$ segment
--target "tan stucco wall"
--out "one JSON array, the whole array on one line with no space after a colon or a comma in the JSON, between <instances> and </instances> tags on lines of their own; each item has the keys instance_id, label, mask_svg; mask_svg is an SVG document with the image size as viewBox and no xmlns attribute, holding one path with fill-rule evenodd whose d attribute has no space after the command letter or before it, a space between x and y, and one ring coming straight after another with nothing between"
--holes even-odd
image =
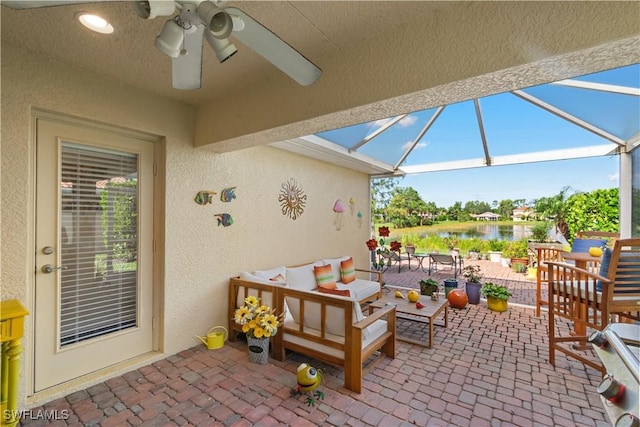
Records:
<instances>
[{"instance_id":1,"label":"tan stucco wall","mask_svg":"<svg viewBox=\"0 0 640 427\"><path fill-rule=\"evenodd\" d=\"M3 44L2 49L1 212L1 299L19 299L33 312L34 267L31 263L34 241L34 130L32 120L34 108L152 134L166 140L166 195L164 305L164 352L170 354L198 344L193 335L205 333L212 325L225 325L228 278L246 269L266 268L286 264L293 265L319 258L350 254L356 257L356 265L365 265L368 253L364 244L369 235L369 180L368 176L268 147L260 147L219 155L206 150L193 148L192 132L194 115L190 107L146 94L57 63L43 60L28 53ZM282 215L277 199L282 183L293 177L308 195L304 214L295 221ZM335 230L333 204L339 197L347 204L350 197L355 199L364 216L361 227L347 212L342 230ZM218 198L212 205L200 206L192 200L199 189L219 191L235 185L237 198L232 203L222 203ZM25 341L25 369L30 370L33 344L30 326ZM217 226L214 214L231 212L235 223L229 227ZM22 400L29 391L23 376L21 383Z\"/></svg>"}]
</instances>

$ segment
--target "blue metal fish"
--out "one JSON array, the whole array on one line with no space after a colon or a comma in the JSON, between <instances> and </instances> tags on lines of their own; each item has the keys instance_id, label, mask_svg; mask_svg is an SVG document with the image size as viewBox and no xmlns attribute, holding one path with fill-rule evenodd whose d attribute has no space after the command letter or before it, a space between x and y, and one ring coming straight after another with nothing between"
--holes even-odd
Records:
<instances>
[{"instance_id":1,"label":"blue metal fish","mask_svg":"<svg viewBox=\"0 0 640 427\"><path fill-rule=\"evenodd\" d=\"M217 194L216 192L210 191L202 191L198 192L194 199L194 200L197 204L202 205L211 204L213 200L213 195Z\"/></svg>"},{"instance_id":2,"label":"blue metal fish","mask_svg":"<svg viewBox=\"0 0 640 427\"><path fill-rule=\"evenodd\" d=\"M237 197L234 192L234 191L236 187L230 187L222 190L220 198L222 202L230 202Z\"/></svg>"},{"instance_id":3,"label":"blue metal fish","mask_svg":"<svg viewBox=\"0 0 640 427\"><path fill-rule=\"evenodd\" d=\"M226 213L221 213L223 214L216 214L215 216L217 219L217 225L219 226L221 225L225 227L229 226L233 224L233 220L230 214Z\"/></svg>"}]
</instances>

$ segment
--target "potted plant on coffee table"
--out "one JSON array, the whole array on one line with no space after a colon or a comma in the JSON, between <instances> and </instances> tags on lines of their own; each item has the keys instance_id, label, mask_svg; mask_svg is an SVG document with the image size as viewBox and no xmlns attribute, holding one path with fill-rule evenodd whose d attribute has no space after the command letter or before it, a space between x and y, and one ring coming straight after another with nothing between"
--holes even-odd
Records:
<instances>
[{"instance_id":1,"label":"potted plant on coffee table","mask_svg":"<svg viewBox=\"0 0 640 427\"><path fill-rule=\"evenodd\" d=\"M487 304L489 309L493 311L499 312L503 312L507 310L508 306L508 298L512 295L505 286L496 284L491 282L487 282L482 285L481 294L487 298Z\"/></svg>"},{"instance_id":2,"label":"potted plant on coffee table","mask_svg":"<svg viewBox=\"0 0 640 427\"><path fill-rule=\"evenodd\" d=\"M439 286L439 282L434 279L430 278L426 279L424 279L419 281L420 288L421 292L422 295L431 296L434 292L438 292Z\"/></svg>"},{"instance_id":3,"label":"potted plant on coffee table","mask_svg":"<svg viewBox=\"0 0 640 427\"><path fill-rule=\"evenodd\" d=\"M479 265L468 265L463 269L462 276L466 279L465 290L468 296L469 304L479 304L480 298L480 293L481 285L480 281L483 276L483 274Z\"/></svg>"}]
</instances>

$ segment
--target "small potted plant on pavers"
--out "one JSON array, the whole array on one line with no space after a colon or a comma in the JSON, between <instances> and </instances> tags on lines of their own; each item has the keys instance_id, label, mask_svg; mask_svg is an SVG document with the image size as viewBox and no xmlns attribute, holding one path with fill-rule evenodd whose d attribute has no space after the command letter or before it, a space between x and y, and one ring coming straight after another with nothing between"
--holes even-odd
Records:
<instances>
[{"instance_id":1,"label":"small potted plant on pavers","mask_svg":"<svg viewBox=\"0 0 640 427\"><path fill-rule=\"evenodd\" d=\"M465 289L468 297L469 303L475 305L479 304L480 298L480 293L481 285L480 281L483 276L480 266L476 265L467 265L463 270L462 275L466 280Z\"/></svg>"},{"instance_id":2,"label":"small potted plant on pavers","mask_svg":"<svg viewBox=\"0 0 640 427\"><path fill-rule=\"evenodd\" d=\"M502 252L505 247L505 242L501 240L495 239L490 239L488 242L489 251L488 252L490 262L500 262L502 256Z\"/></svg>"},{"instance_id":3,"label":"small potted plant on pavers","mask_svg":"<svg viewBox=\"0 0 640 427\"><path fill-rule=\"evenodd\" d=\"M469 258L472 260L476 260L480 259L480 253L481 251L479 246L473 245L475 246L470 247L470 248L468 251Z\"/></svg>"},{"instance_id":4,"label":"small potted plant on pavers","mask_svg":"<svg viewBox=\"0 0 640 427\"><path fill-rule=\"evenodd\" d=\"M517 268L513 265L522 264L525 268L525 272L528 264L528 243L526 239L521 239L510 242L506 249L504 251L504 255L506 258L510 258L512 268Z\"/></svg>"},{"instance_id":5,"label":"small potted plant on pavers","mask_svg":"<svg viewBox=\"0 0 640 427\"><path fill-rule=\"evenodd\" d=\"M509 297L512 295L505 286L496 284L491 282L487 282L482 285L481 294L487 298L487 304L489 309L493 311L499 312L503 312L507 310Z\"/></svg>"},{"instance_id":6,"label":"small potted plant on pavers","mask_svg":"<svg viewBox=\"0 0 640 427\"><path fill-rule=\"evenodd\" d=\"M437 293L439 288L439 282L434 279L430 278L426 279L424 279L419 281L420 288L422 296L423 295L430 296L435 292Z\"/></svg>"},{"instance_id":7,"label":"small potted plant on pavers","mask_svg":"<svg viewBox=\"0 0 640 427\"><path fill-rule=\"evenodd\" d=\"M555 249L562 250L563 246L562 243L556 242L549 239L549 231L551 227L551 223L543 222L535 225L531 228L531 236L528 241L528 245L529 249L536 250L539 248Z\"/></svg>"}]
</instances>

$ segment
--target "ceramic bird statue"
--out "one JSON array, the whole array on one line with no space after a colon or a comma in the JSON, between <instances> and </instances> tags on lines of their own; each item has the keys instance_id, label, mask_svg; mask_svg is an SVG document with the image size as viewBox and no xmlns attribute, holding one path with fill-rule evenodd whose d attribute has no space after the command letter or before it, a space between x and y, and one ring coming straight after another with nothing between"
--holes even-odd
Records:
<instances>
[{"instance_id":1,"label":"ceramic bird statue","mask_svg":"<svg viewBox=\"0 0 640 427\"><path fill-rule=\"evenodd\" d=\"M322 371L312 367L306 363L302 363L297 369L297 387L291 390L291 396L301 395L304 393L309 393L306 402L308 406L315 406L316 399L320 400L324 399L324 391L316 390L323 380Z\"/></svg>"}]
</instances>

